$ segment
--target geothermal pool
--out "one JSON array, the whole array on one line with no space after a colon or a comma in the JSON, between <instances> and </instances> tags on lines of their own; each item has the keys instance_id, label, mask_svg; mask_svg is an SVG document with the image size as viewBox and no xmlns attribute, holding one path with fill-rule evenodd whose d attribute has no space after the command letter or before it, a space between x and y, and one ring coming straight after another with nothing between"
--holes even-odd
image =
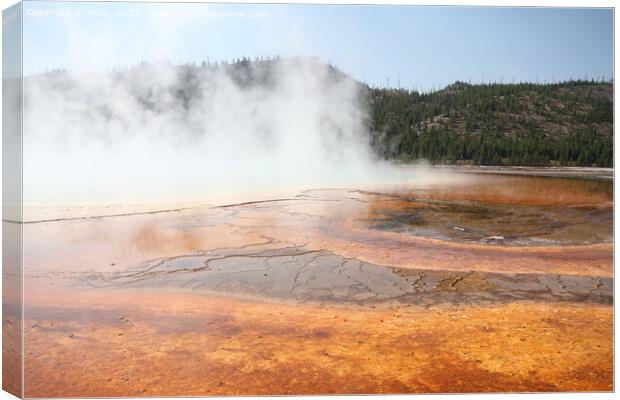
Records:
<instances>
[{"instance_id":1,"label":"geothermal pool","mask_svg":"<svg viewBox=\"0 0 620 400\"><path fill-rule=\"evenodd\" d=\"M466 171L439 172L433 179L406 183L342 187L293 189L159 212L127 212L113 208L75 210L55 217L56 210L42 210L24 226L25 266L25 396L89 396L360 393L410 393L528 391L610 391L613 387L613 200L611 171L575 172L503 170L485 174Z\"/></svg>"},{"instance_id":2,"label":"geothermal pool","mask_svg":"<svg viewBox=\"0 0 620 400\"><path fill-rule=\"evenodd\" d=\"M372 228L465 243L480 243L515 246L553 245L599 243L612 243L613 215L608 211L612 201L612 186L609 181L567 179L563 178L536 178L520 176L486 176L484 180L471 183L466 178L463 184L439 185L429 188L408 188L401 192L383 194L379 193L367 193L372 200L369 209L368 225Z\"/></svg>"}]
</instances>

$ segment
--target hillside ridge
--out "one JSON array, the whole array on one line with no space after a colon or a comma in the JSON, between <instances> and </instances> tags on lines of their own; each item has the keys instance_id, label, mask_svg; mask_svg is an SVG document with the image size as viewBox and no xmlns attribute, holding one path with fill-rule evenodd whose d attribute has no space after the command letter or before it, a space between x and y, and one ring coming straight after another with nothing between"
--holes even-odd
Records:
<instances>
[{"instance_id":1,"label":"hillside ridge","mask_svg":"<svg viewBox=\"0 0 620 400\"><path fill-rule=\"evenodd\" d=\"M271 90L277 83L278 63L285 62L312 68L321 67L325 72L323 83L327 86L349 80L358 86L360 105L366 112L367 139L378 158L403 162L413 162L422 159L439 164L468 165L577 166L613 167L613 83L593 80L573 80L556 83L494 83L474 84L458 81L432 92L370 86L354 79L335 66L313 57L274 58L251 60L247 58L226 62L176 65L165 63L144 63L111 72L114 77L126 81L137 101L156 110L165 102L158 103L158 92L145 91L143 82L139 87L132 79L146 71L155 76L160 65L172 67L177 78L169 89L170 97L185 109L200 96L200 78L214 80L218 73L226 73L240 89L259 87ZM25 78L25 83L38 81L62 90L71 90L73 84L67 71L57 70Z\"/></svg>"}]
</instances>

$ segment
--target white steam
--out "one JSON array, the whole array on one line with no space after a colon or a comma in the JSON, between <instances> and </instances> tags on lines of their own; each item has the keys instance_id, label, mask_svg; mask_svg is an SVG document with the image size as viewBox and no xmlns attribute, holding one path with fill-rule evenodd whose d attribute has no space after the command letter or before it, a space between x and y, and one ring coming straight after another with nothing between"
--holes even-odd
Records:
<instances>
[{"instance_id":1,"label":"white steam","mask_svg":"<svg viewBox=\"0 0 620 400\"><path fill-rule=\"evenodd\" d=\"M264 189L293 185L330 185L365 181L386 173L374 160L369 145L366 125L367 111L361 98L362 86L321 62L308 58L246 64L242 73L235 73L231 67L194 67L150 64L115 73L83 73L59 72L25 78L24 148L24 198L27 203L131 202L187 201L204 199L219 191Z\"/></svg>"}]
</instances>

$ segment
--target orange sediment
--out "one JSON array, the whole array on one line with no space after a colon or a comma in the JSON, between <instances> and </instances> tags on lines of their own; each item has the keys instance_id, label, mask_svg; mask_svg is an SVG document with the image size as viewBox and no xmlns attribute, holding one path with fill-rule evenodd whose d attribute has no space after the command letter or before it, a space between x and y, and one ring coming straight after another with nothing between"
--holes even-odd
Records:
<instances>
[{"instance_id":1,"label":"orange sediment","mask_svg":"<svg viewBox=\"0 0 620 400\"><path fill-rule=\"evenodd\" d=\"M162 213L35 223L24 225L25 279L25 397L70 397L305 394L577 391L613 391L613 246L610 239L613 208L609 183L560 179L486 176L480 180L470 176L447 186L425 184L412 188L378 188L376 192L351 189L306 190L285 199L191 209ZM532 207L549 221L567 215L565 221L533 230L528 225L512 227L521 241L487 242L467 238L440 238L443 226L431 217L457 202L459 206L448 219L456 228L499 229L466 207L485 205L515 221ZM407 285L407 302L399 296L349 297L350 280L378 291L394 292L391 281ZM278 273L284 274L297 270L289 293L278 287ZM405 218L418 212L429 212L421 223ZM529 240L530 231L539 238L552 237L549 242ZM378 229L376 223L389 219L388 229ZM197 285L218 278L222 285ZM416 295L438 301L416 302Z\"/></svg>"}]
</instances>

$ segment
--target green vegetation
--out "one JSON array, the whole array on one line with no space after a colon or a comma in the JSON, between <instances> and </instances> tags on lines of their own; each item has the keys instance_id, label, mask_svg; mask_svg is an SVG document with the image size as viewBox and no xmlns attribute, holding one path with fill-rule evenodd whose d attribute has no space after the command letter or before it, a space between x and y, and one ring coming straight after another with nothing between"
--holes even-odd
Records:
<instances>
[{"instance_id":1,"label":"green vegetation","mask_svg":"<svg viewBox=\"0 0 620 400\"><path fill-rule=\"evenodd\" d=\"M612 83L580 80L553 84L495 84L475 85L457 82L440 91L424 94L412 91L378 88L369 88L366 93L371 113L369 121L373 147L381 157L408 162L424 158L433 163L491 165L559 165L613 167L613 87Z\"/></svg>"},{"instance_id":2,"label":"green vegetation","mask_svg":"<svg viewBox=\"0 0 620 400\"><path fill-rule=\"evenodd\" d=\"M380 158L407 162L424 159L433 163L450 164L549 166L586 166L613 167L613 83L589 80L572 80L566 82L550 84L519 83L515 84L472 84L457 82L441 90L428 93L389 88L372 88L361 82L356 82L369 115L367 122L371 145ZM245 58L229 62L189 64L174 67L179 78L170 91L186 110L201 94L200 88L206 88L224 72L241 88L262 87L270 91L275 86L278 58L261 58L252 60ZM142 92L131 90L136 101L146 108L158 111L162 103L152 91ZM61 86L65 90L71 90L71 82L66 80L65 71L53 71L43 76L26 79L45 79L46 84ZM152 67L143 62L136 67L116 72L116 79L128 79L128 87L133 88L134 74ZM327 65L325 86L352 79L334 66ZM291 58L289 62L305 63L310 67L325 67L324 62L314 58Z\"/></svg>"}]
</instances>

